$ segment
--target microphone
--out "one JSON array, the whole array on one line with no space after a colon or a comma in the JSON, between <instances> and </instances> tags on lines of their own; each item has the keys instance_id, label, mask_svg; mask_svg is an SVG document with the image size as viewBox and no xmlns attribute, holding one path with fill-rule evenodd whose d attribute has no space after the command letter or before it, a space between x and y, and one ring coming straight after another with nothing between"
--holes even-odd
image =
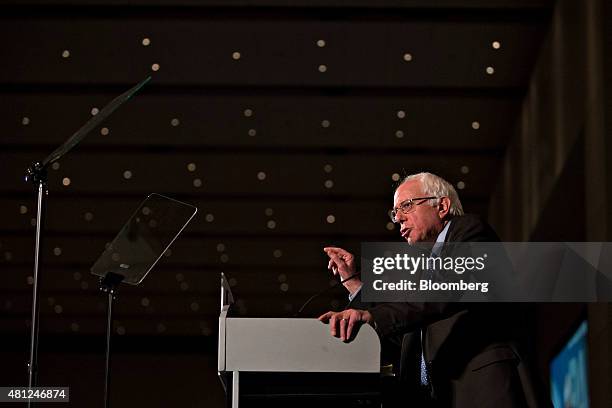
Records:
<instances>
[{"instance_id":1,"label":"microphone","mask_svg":"<svg viewBox=\"0 0 612 408\"><path fill-rule=\"evenodd\" d=\"M299 316L306 307L307 306L316 298L335 288L339 285L342 284L359 276L359 273L355 273L347 278L336 282L335 283L334 285L327 288L321 291L316 293L309 298L308 299L300 308L295 314L294 317L299 317Z\"/></svg>"}]
</instances>

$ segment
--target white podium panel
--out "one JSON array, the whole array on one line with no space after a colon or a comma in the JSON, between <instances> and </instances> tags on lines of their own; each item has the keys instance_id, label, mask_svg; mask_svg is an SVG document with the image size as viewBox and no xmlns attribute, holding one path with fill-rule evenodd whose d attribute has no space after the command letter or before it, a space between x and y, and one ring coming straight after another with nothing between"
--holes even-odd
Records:
<instances>
[{"instance_id":1,"label":"white podium panel","mask_svg":"<svg viewBox=\"0 0 612 408\"><path fill-rule=\"evenodd\" d=\"M365 324L360 327L356 337L351 342L346 343L330 335L329 326L315 319L277 318L226 318L222 316L219 323L219 371L289 372L319 372L380 373L380 344L377 334L369 325Z\"/></svg>"}]
</instances>

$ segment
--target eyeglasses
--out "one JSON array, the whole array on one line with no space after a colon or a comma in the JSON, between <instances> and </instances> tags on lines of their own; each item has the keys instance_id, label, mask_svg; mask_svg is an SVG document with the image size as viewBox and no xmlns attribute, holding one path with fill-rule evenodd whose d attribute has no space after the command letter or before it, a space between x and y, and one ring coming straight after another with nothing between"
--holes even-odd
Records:
<instances>
[{"instance_id":1,"label":"eyeglasses","mask_svg":"<svg viewBox=\"0 0 612 408\"><path fill-rule=\"evenodd\" d=\"M397 218L398 213L400 212L405 215L406 215L416 210L416 206L421 204L430 199L436 199L440 197L431 196L427 197L414 198L407 200L403 202L397 207L391 210L389 214L392 222L395 223L399 223L399 220Z\"/></svg>"}]
</instances>

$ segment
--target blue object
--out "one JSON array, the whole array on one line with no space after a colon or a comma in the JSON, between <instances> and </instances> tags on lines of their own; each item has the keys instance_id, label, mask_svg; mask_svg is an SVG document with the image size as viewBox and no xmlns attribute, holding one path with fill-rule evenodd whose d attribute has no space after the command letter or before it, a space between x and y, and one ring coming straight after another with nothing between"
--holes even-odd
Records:
<instances>
[{"instance_id":1,"label":"blue object","mask_svg":"<svg viewBox=\"0 0 612 408\"><path fill-rule=\"evenodd\" d=\"M583 321L564 347L552 360L550 364L550 389L552 401L555 408L589 408L589 402L587 352L587 322Z\"/></svg>"}]
</instances>

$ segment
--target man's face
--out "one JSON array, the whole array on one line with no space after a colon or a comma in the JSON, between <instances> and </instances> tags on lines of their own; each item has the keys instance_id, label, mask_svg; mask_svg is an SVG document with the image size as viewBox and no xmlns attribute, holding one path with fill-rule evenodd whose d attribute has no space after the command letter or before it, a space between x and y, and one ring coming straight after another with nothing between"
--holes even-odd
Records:
<instances>
[{"instance_id":1,"label":"man's face","mask_svg":"<svg viewBox=\"0 0 612 408\"><path fill-rule=\"evenodd\" d=\"M411 245L418 242L433 242L436 238L443 228L443 216L445 215L438 211L438 207L433 207L427 202L423 200L415 202L415 210L405 215L399 210L396 217L400 225L400 232L403 238ZM402 203L410 199L428 196L422 192L420 180L411 180L399 186L394 195L394 208L396 208Z\"/></svg>"}]
</instances>

